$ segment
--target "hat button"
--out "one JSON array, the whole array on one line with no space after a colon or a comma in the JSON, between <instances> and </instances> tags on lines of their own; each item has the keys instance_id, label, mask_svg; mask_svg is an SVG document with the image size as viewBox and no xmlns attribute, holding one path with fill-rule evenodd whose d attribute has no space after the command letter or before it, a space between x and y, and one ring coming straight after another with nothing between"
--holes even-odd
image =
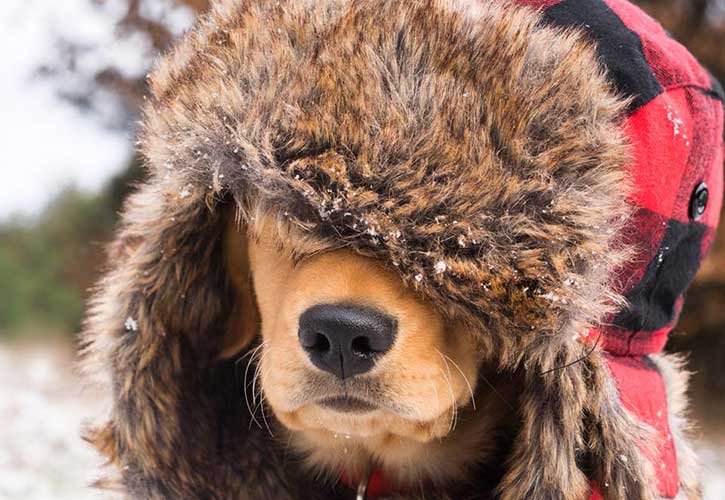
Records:
<instances>
[{"instance_id":1,"label":"hat button","mask_svg":"<svg viewBox=\"0 0 725 500\"><path fill-rule=\"evenodd\" d=\"M708 189L706 184L702 181L695 189L690 200L689 215L694 220L700 219L703 215L707 206L709 195Z\"/></svg>"}]
</instances>

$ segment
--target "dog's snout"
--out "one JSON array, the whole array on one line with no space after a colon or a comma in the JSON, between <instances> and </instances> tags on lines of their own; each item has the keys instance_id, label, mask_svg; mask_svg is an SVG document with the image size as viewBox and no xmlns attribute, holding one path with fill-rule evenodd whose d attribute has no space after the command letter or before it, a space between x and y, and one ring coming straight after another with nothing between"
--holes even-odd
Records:
<instances>
[{"instance_id":1,"label":"dog's snout","mask_svg":"<svg viewBox=\"0 0 725 500\"><path fill-rule=\"evenodd\" d=\"M315 366L340 378L349 377L369 371L380 357L389 351L395 339L398 324L395 319L373 308L347 304L319 304L308 309L300 316L299 327L299 341Z\"/></svg>"}]
</instances>

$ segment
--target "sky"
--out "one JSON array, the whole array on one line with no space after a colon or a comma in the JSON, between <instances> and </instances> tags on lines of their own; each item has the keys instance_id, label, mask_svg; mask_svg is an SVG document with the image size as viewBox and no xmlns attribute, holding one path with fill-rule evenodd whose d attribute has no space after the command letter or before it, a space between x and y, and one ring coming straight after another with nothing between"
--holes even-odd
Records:
<instances>
[{"instance_id":1,"label":"sky","mask_svg":"<svg viewBox=\"0 0 725 500\"><path fill-rule=\"evenodd\" d=\"M54 62L57 39L62 38L101 47L79 63L87 70L111 61L130 74L144 71L150 54L143 40L133 39L120 43L112 38L114 22L123 13L110 2L103 8L94 7L90 0L0 0L0 59L4 62L0 74L0 221L15 215L31 216L38 213L61 189L72 185L85 190L97 190L113 175L126 165L132 153L133 143L130 133L111 129L96 116L82 112L58 96L57 82L37 76L38 66ZM190 22L189 16L174 20L179 27ZM166 0L160 0L152 5L163 5Z\"/></svg>"}]
</instances>

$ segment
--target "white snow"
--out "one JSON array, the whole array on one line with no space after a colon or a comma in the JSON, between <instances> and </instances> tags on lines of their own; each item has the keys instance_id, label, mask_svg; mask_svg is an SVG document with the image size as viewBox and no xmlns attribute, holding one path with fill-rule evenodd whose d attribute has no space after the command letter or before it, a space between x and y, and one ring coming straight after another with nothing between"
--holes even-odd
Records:
<instances>
[{"instance_id":1,"label":"white snow","mask_svg":"<svg viewBox=\"0 0 725 500\"><path fill-rule=\"evenodd\" d=\"M181 191L180 190L179 197L183 199L189 197L193 194L192 193L190 190L190 186L186 185Z\"/></svg>"},{"instance_id":2,"label":"white snow","mask_svg":"<svg viewBox=\"0 0 725 500\"><path fill-rule=\"evenodd\" d=\"M12 347L0 343L0 379L4 388L0 392L0 500L87 500L104 497L86 486L97 477L101 461L93 450L80 437L81 425L85 419L99 415L104 409L104 405L96 396L82 393L80 383L71 371L71 360L69 351L46 347Z\"/></svg>"},{"instance_id":3,"label":"white snow","mask_svg":"<svg viewBox=\"0 0 725 500\"><path fill-rule=\"evenodd\" d=\"M124 325L125 329L128 331L134 332L138 331L138 323L134 318L130 317L128 317L125 322Z\"/></svg>"}]
</instances>

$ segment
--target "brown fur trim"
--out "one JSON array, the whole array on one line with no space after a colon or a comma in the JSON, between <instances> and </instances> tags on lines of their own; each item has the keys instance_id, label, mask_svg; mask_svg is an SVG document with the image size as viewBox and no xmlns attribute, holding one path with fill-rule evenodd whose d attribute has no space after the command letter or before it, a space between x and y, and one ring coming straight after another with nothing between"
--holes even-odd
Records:
<instances>
[{"instance_id":1,"label":"brown fur trim","mask_svg":"<svg viewBox=\"0 0 725 500\"><path fill-rule=\"evenodd\" d=\"M185 191L215 195L231 191L241 205L264 205L284 214L291 223L334 245L343 244L395 264L404 279L434 300L442 310L464 314L487 329L505 330L505 335L493 336L499 343L561 329L563 318L585 323L597 319L608 301L610 270L622 255L609 248L612 235L627 212L622 184L627 153L619 124L621 104L612 97L590 47L573 34L563 34L537 25L532 13L496 3L471 14L443 1L436 9L417 2L291 3L283 8L267 2L249 2L233 8L231 1L223 16L212 16L169 58L152 80L155 96L147 111L144 149L161 182L168 169L171 179L165 183L172 197Z\"/></svg>"}]
</instances>

